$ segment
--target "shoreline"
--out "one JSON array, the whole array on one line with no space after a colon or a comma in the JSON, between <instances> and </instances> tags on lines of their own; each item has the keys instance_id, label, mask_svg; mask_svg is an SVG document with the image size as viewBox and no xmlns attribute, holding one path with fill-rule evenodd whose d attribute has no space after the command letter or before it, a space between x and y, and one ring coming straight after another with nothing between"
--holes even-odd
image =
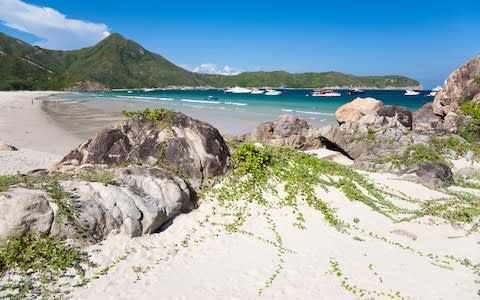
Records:
<instances>
[{"instance_id":1,"label":"shoreline","mask_svg":"<svg viewBox=\"0 0 480 300\"><path fill-rule=\"evenodd\" d=\"M72 149L77 146L83 141L60 126L47 114L42 111L41 106L43 101L40 98L62 93L57 91L27 92L0 92L0 142L9 144L14 146L19 149L15 151L0 151L0 175L14 175L19 173L23 174L34 169L47 169L57 162Z\"/></svg>"},{"instance_id":2,"label":"shoreline","mask_svg":"<svg viewBox=\"0 0 480 300\"><path fill-rule=\"evenodd\" d=\"M381 88L380 87L358 86L336 86L314 87L304 87L300 88L282 87L271 87L265 86L261 87L245 86L245 88L256 89L270 89L293 90L307 90L326 89L343 90L347 90L355 88L366 90L374 90L397 91L412 89L410 90L429 91L432 89L423 89L423 86L419 86L411 86L399 87L389 86ZM129 88L112 88L111 92L138 91L143 91L146 89L151 89L151 91L161 91L163 90L168 91L185 90L194 91L217 90L224 90L230 88L228 87L199 86L168 86L170 87L154 88L143 87ZM96 92L94 91L87 91L90 92Z\"/></svg>"},{"instance_id":3,"label":"shoreline","mask_svg":"<svg viewBox=\"0 0 480 300\"><path fill-rule=\"evenodd\" d=\"M45 114L41 108L43 102L40 98L62 93L58 91L26 92L23 91L19 92L0 92L0 140L13 145L20 149L25 148L32 150L57 154L62 155L66 154L72 149L82 142L81 138L75 136L60 126L47 114Z\"/></svg>"}]
</instances>

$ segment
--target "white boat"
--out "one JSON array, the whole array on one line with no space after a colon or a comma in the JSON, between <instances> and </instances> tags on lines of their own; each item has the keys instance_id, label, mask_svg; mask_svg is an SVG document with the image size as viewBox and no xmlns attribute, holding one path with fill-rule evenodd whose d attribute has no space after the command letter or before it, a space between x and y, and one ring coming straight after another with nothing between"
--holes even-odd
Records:
<instances>
[{"instance_id":1,"label":"white boat","mask_svg":"<svg viewBox=\"0 0 480 300\"><path fill-rule=\"evenodd\" d=\"M420 94L421 93L413 90L406 90L404 94L406 96L415 96Z\"/></svg>"},{"instance_id":2,"label":"white boat","mask_svg":"<svg viewBox=\"0 0 480 300\"><path fill-rule=\"evenodd\" d=\"M325 89L321 89L321 90L314 91L312 94L312 96L319 97L336 97L341 96L341 93L332 91L332 90Z\"/></svg>"},{"instance_id":3,"label":"white boat","mask_svg":"<svg viewBox=\"0 0 480 300\"><path fill-rule=\"evenodd\" d=\"M265 93L266 96L277 96L281 94L283 93L280 91L275 90L271 89L267 89Z\"/></svg>"},{"instance_id":4,"label":"white boat","mask_svg":"<svg viewBox=\"0 0 480 300\"><path fill-rule=\"evenodd\" d=\"M154 88L145 88L144 87L143 92L152 92L157 90Z\"/></svg>"},{"instance_id":5,"label":"white boat","mask_svg":"<svg viewBox=\"0 0 480 300\"><path fill-rule=\"evenodd\" d=\"M427 96L430 96L435 97L436 95L442 88L441 86L437 86L431 90Z\"/></svg>"},{"instance_id":6,"label":"white boat","mask_svg":"<svg viewBox=\"0 0 480 300\"><path fill-rule=\"evenodd\" d=\"M239 87L237 85L236 87L230 88L226 90L225 89L225 93L229 93L244 94L251 93L252 91L251 89Z\"/></svg>"},{"instance_id":7,"label":"white boat","mask_svg":"<svg viewBox=\"0 0 480 300\"><path fill-rule=\"evenodd\" d=\"M258 94L256 95L260 94L264 94L265 92L265 90L259 89L253 89L251 92L251 94Z\"/></svg>"}]
</instances>

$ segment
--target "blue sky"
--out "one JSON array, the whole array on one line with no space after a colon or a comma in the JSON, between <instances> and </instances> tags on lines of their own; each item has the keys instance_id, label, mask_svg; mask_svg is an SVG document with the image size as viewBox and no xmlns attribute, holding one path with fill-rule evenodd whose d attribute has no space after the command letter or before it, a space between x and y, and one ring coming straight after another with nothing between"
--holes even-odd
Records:
<instances>
[{"instance_id":1,"label":"blue sky","mask_svg":"<svg viewBox=\"0 0 480 300\"><path fill-rule=\"evenodd\" d=\"M415 78L428 88L442 83L451 71L471 58L480 54L480 1L336 1L211 1L120 1L0 0L0 30L14 36L47 48L68 49L90 46L112 32L117 32L140 43L149 50L159 53L176 64L191 70L226 73L250 70L285 70L291 72L324 71L334 70L359 75L377 75L400 74Z\"/></svg>"}]
</instances>

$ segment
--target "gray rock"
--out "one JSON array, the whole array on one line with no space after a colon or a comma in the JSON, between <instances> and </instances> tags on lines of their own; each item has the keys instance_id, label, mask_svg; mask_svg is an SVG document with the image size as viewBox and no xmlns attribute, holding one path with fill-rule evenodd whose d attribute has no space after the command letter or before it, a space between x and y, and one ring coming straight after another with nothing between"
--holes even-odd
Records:
<instances>
[{"instance_id":1,"label":"gray rock","mask_svg":"<svg viewBox=\"0 0 480 300\"><path fill-rule=\"evenodd\" d=\"M463 177L480 176L480 168L478 167L466 167L459 169L454 173L457 175Z\"/></svg>"},{"instance_id":2,"label":"gray rock","mask_svg":"<svg viewBox=\"0 0 480 300\"><path fill-rule=\"evenodd\" d=\"M0 241L10 236L15 236L24 234L30 231L34 231L40 234L45 235L49 233L54 217L53 211L49 204L45 192L17 187L13 187L5 193L0 194Z\"/></svg>"},{"instance_id":3,"label":"gray rock","mask_svg":"<svg viewBox=\"0 0 480 300\"><path fill-rule=\"evenodd\" d=\"M65 181L61 183L62 188L71 195L77 206L78 214L69 218L68 222L59 225L59 229L54 227L53 232L63 234L70 238L80 238L89 242L94 243L103 240L109 233L118 231L130 237L157 232L162 225L182 212L188 212L194 207L187 184L180 178L168 171L157 168L148 168L137 166L116 169L115 180L121 186L106 185L96 182L89 182L77 179Z\"/></svg>"},{"instance_id":4,"label":"gray rock","mask_svg":"<svg viewBox=\"0 0 480 300\"><path fill-rule=\"evenodd\" d=\"M442 126L442 118L434 113L433 108L433 103L429 102L417 110L413 112L412 116L413 118L413 130L418 131L432 131Z\"/></svg>"},{"instance_id":5,"label":"gray rock","mask_svg":"<svg viewBox=\"0 0 480 300\"><path fill-rule=\"evenodd\" d=\"M222 175L226 173L229 163L230 152L218 130L207 123L193 119L179 112L173 113L166 112L162 115L162 119L158 122L151 121L139 116L132 117L126 120L120 125L113 128L104 130L69 153L57 166L56 170L61 172L70 166L76 166L86 164L97 164L118 165L127 162L151 166L157 163L177 170L188 177L192 186L197 189L206 178Z\"/></svg>"},{"instance_id":6,"label":"gray rock","mask_svg":"<svg viewBox=\"0 0 480 300\"><path fill-rule=\"evenodd\" d=\"M382 107L376 111L377 116L381 116L391 118L396 118L400 124L410 129L412 128L412 112L406 108L401 106L395 106L387 105Z\"/></svg>"},{"instance_id":7,"label":"gray rock","mask_svg":"<svg viewBox=\"0 0 480 300\"><path fill-rule=\"evenodd\" d=\"M453 174L451 170L447 165L440 163L419 163L412 166L406 168L398 172L399 175L414 175L419 178L424 182L435 187L445 187L450 185L454 182L453 178Z\"/></svg>"},{"instance_id":8,"label":"gray rock","mask_svg":"<svg viewBox=\"0 0 480 300\"><path fill-rule=\"evenodd\" d=\"M318 135L312 127L303 119L290 115L281 115L276 120L262 123L251 133L236 138L237 141L260 142L274 146L284 146L302 150L315 149L324 147Z\"/></svg>"},{"instance_id":9,"label":"gray rock","mask_svg":"<svg viewBox=\"0 0 480 300\"><path fill-rule=\"evenodd\" d=\"M477 56L451 73L445 82L442 90L438 92L433 102L433 109L434 113L441 116L445 116L450 112L457 112L458 108L464 103L473 99L476 95L480 93L480 86L475 79L480 77L480 56Z\"/></svg>"}]
</instances>

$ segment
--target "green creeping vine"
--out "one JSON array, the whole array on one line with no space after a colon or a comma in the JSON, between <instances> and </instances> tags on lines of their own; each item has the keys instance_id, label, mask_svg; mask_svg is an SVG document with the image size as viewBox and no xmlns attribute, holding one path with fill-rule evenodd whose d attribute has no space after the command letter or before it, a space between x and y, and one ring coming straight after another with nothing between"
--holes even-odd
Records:
<instances>
[{"instance_id":1,"label":"green creeping vine","mask_svg":"<svg viewBox=\"0 0 480 300\"><path fill-rule=\"evenodd\" d=\"M346 232L350 225L339 219L329 204L317 196L316 188L322 188L327 191L330 186L336 188L343 192L346 197L353 201L360 201L389 218L396 221L396 214L408 214L413 212L400 208L388 201L387 197L393 197L393 194L378 188L363 176L352 169L326 160L320 160L314 156L303 153L292 149L263 146L257 146L247 143L239 146L232 156L234 171L230 177L225 180L219 188L209 190L203 195L216 201L225 209L230 221L223 225L225 230L229 233L240 233L255 237L276 247L279 262L258 292L260 296L273 282L284 267L285 255L292 252L284 244L275 222L270 213L271 209L287 207L291 208L295 219L293 225L300 229L305 229L305 219L299 208L304 203L322 213L326 222L341 232ZM250 214L251 203L263 207L263 215L274 238L273 241L260 237L243 229L245 223Z\"/></svg>"},{"instance_id":2,"label":"green creeping vine","mask_svg":"<svg viewBox=\"0 0 480 300\"><path fill-rule=\"evenodd\" d=\"M53 298L57 291L51 289L53 283L55 283L59 277L66 275L69 270L74 269L79 276L83 277L84 273L84 267L93 265L89 260L86 255L78 249L68 245L64 241L57 237L42 237L31 231L21 236L13 237L8 238L0 249L0 275L5 283L0 286L0 294L3 299L20 299L36 295L45 298ZM16 280L15 276L21 276L22 280Z\"/></svg>"}]
</instances>

